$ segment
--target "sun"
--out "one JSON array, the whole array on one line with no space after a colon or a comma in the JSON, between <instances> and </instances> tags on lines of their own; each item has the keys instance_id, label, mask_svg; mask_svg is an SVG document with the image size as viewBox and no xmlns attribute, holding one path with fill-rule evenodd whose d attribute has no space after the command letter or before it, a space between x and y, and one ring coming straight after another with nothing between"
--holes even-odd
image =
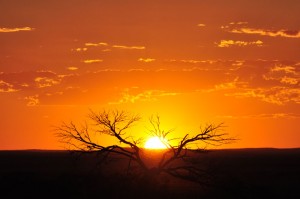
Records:
<instances>
[{"instance_id":1,"label":"sun","mask_svg":"<svg viewBox=\"0 0 300 199\"><path fill-rule=\"evenodd\" d=\"M168 148L164 142L167 143L167 140L166 139L162 139L162 141L159 137L155 136L157 137L152 137L147 140L144 146L147 149L164 149Z\"/></svg>"}]
</instances>

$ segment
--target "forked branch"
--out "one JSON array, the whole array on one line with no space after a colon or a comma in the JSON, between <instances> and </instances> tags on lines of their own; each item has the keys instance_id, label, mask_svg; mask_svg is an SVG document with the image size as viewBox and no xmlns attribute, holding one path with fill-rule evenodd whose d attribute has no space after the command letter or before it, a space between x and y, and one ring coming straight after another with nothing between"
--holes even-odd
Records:
<instances>
[{"instance_id":1,"label":"forked branch","mask_svg":"<svg viewBox=\"0 0 300 199\"><path fill-rule=\"evenodd\" d=\"M189 150L197 146L210 144L211 145L216 145L225 144L234 141L235 139L228 136L228 134L222 129L224 128L223 124L215 125L211 124L204 127L197 133L189 133L179 139L169 138L173 131L171 130L166 131L162 129L159 116L150 118L150 122L151 128L148 130L152 136L158 136L167 148L163 153L156 168L148 168L146 164L140 155L141 148L139 147L140 141L139 139L134 139L128 131L131 127L141 119L138 115L131 115L123 111L105 111L98 113L90 111L89 118L93 123L94 127L92 135L87 123L85 123L80 129L73 123L64 123L59 127L57 127L57 135L61 142L65 143L70 149L75 150L93 152L97 152L103 154L103 158L110 157L111 152L112 153L118 154L129 159L130 164L133 160L146 174L155 169L157 175L163 172L176 177L193 181L201 181L203 184L203 178L207 173L191 161L189 155ZM106 146L101 141L96 141L95 137L103 139L105 135L115 137L118 143ZM172 144L174 140L179 140L177 144Z\"/></svg>"}]
</instances>

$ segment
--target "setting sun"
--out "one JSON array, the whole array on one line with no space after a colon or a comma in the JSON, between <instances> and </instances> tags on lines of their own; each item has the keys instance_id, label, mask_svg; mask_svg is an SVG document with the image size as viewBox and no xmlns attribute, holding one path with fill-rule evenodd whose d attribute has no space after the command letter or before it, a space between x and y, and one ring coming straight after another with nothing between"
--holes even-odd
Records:
<instances>
[{"instance_id":1,"label":"setting sun","mask_svg":"<svg viewBox=\"0 0 300 199\"><path fill-rule=\"evenodd\" d=\"M149 138L145 144L144 148L145 147L147 149L165 149L167 148L166 143L165 145L159 137L152 137L150 138Z\"/></svg>"}]
</instances>

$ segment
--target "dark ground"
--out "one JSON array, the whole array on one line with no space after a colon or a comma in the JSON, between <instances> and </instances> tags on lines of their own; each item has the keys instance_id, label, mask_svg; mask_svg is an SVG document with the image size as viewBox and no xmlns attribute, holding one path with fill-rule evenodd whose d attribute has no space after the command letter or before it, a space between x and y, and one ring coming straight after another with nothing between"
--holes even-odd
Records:
<instances>
[{"instance_id":1,"label":"dark ground","mask_svg":"<svg viewBox=\"0 0 300 199\"><path fill-rule=\"evenodd\" d=\"M0 198L96 198L165 198L218 198L245 199L273 198L295 199L300 198L300 149L236 149L234 150L222 150L210 151L204 154L194 154L212 171L213 177L212 186L205 187L168 176L163 176L156 182L149 182L138 179L133 179L131 176L121 175L126 169L127 161L116 157L115 161L102 165L100 169L97 166L97 159L95 155L90 155L78 156L65 151L0 151Z\"/></svg>"}]
</instances>

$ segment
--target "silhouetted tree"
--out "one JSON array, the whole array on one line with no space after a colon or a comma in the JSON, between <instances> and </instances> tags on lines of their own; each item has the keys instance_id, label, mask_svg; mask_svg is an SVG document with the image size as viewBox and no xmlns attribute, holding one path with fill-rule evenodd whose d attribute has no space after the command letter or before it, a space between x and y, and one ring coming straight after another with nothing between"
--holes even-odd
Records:
<instances>
[{"instance_id":1,"label":"silhouetted tree","mask_svg":"<svg viewBox=\"0 0 300 199\"><path fill-rule=\"evenodd\" d=\"M134 124L142 119L137 115L132 115L123 111L104 111L97 113L91 111L88 117L96 126L92 131L87 123L79 128L73 123L64 123L59 127L57 127L57 135L62 143L66 143L69 149L79 151L100 153L103 161L112 156L112 154L118 154L129 159L128 170L132 169L132 164L139 168L140 173L144 176L153 177L163 173L182 179L198 182L206 185L208 177L207 170L200 165L192 156L189 156L190 151L201 151L206 150L200 148L192 149L200 143L216 145L227 143L234 140L224 131L223 124L214 125L210 124L201 129L196 133L186 134L181 138L169 138L172 132L171 130L165 132L161 127L160 117L151 117L149 121L151 126L149 131L152 136L157 136L166 145L167 149L161 151L161 155L157 165L149 168L144 160L141 156L143 149L142 144L143 138L136 139L128 132ZM106 146L100 143L104 135L108 135L116 138L116 142ZM174 145L170 143L178 142ZM95 137L98 137L97 142Z\"/></svg>"}]
</instances>

